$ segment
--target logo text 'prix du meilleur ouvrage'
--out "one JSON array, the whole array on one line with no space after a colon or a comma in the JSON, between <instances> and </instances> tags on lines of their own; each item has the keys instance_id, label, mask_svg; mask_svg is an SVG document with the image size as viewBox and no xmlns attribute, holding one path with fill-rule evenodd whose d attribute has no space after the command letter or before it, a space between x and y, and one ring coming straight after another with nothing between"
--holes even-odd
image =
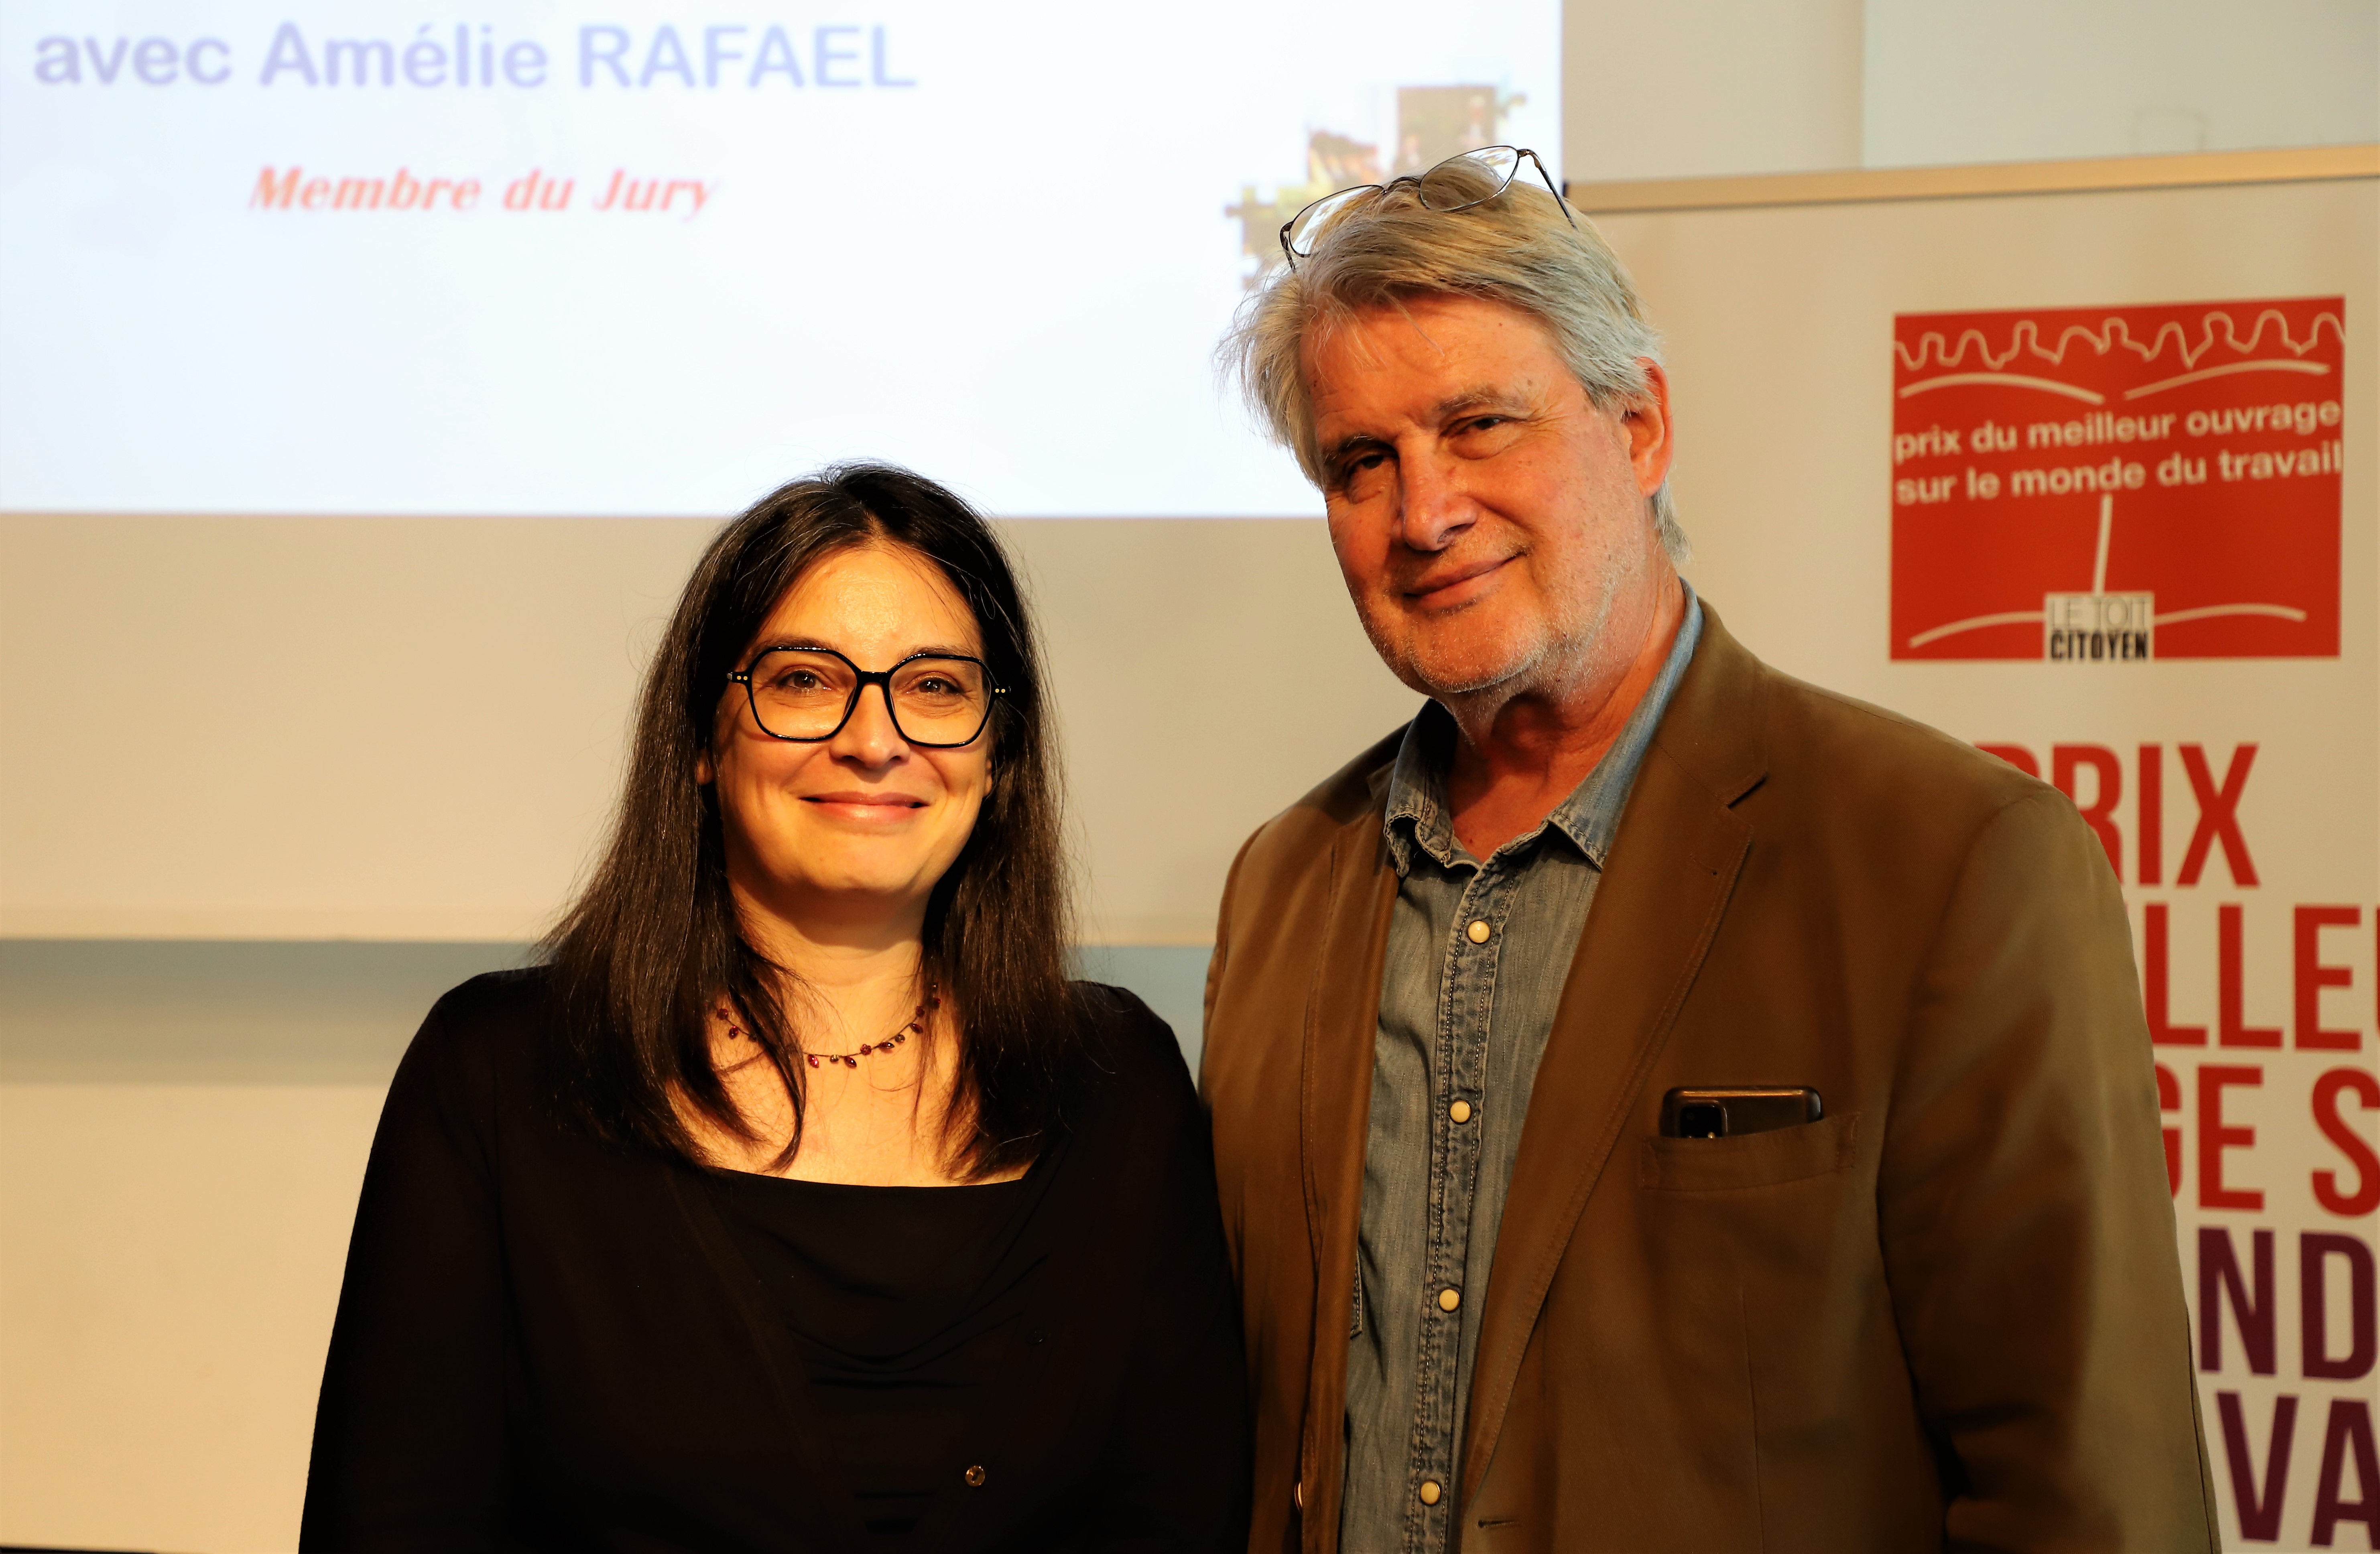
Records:
<instances>
[{"instance_id":1,"label":"logo text 'prix du meilleur ouvrage'","mask_svg":"<svg viewBox=\"0 0 2380 1554\"><path fill-rule=\"evenodd\" d=\"M1892 658L2124 662L2154 658L2334 657L2338 653L2344 300L2320 297L2143 307L1899 315L1894 334Z\"/></svg>"}]
</instances>

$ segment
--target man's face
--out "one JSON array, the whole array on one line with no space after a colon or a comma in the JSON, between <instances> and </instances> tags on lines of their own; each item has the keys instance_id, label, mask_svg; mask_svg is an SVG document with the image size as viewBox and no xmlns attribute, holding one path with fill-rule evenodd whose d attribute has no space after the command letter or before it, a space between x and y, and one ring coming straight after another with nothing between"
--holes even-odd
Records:
<instances>
[{"instance_id":1,"label":"man's face","mask_svg":"<svg viewBox=\"0 0 2380 1554\"><path fill-rule=\"evenodd\" d=\"M1504 305L1473 298L1432 296L1365 311L1307 346L1302 366L1313 401L1330 530L1340 564L1367 635L1399 678L1424 694L1444 697L1499 688L1512 696L1596 673L1606 656L1626 661L1638 644L1606 640L1605 624L1652 603L1670 575L1648 506L1671 458L1665 377L1650 363L1647 405L1607 413L1595 407L1538 322Z\"/></svg>"}]
</instances>

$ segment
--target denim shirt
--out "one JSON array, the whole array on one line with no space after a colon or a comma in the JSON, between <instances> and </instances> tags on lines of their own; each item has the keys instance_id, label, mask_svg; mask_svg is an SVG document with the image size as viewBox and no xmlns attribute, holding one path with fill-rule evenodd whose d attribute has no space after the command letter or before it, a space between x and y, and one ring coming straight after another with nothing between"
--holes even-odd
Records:
<instances>
[{"instance_id":1,"label":"denim shirt","mask_svg":"<svg viewBox=\"0 0 2380 1554\"><path fill-rule=\"evenodd\" d=\"M1702 608L1688 587L1685 616L1663 667L1607 755L1543 823L1478 861L1454 837L1445 790L1457 729L1443 707L1427 701L1407 730L1391 776L1384 828L1400 884L1388 938L1367 1137L1347 1388L1347 1466L1340 1541L1344 1554L1439 1554L1454 1546L1459 1443L1493 1254L1535 1075L1622 809L1644 754L1701 636Z\"/></svg>"}]
</instances>

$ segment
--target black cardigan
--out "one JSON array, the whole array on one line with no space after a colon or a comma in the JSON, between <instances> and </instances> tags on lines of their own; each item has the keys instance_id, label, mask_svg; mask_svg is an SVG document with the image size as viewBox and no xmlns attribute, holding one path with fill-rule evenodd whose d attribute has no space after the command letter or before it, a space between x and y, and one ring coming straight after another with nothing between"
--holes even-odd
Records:
<instances>
[{"instance_id":1,"label":"black cardigan","mask_svg":"<svg viewBox=\"0 0 2380 1554\"><path fill-rule=\"evenodd\" d=\"M543 972L477 977L439 1001L399 1067L371 1149L320 1402L300 1542L302 1550L814 1550L865 1547L848 1485L837 1481L794 1344L694 1167L598 1142L557 1121L542 1098L539 1043L552 1002ZM1245 1544L1249 1465L1244 1359L1204 1119L1171 1031L1130 993L1078 984L1088 1023L1088 1080L1043 1169L1050 1177L1024 1237L1045 1258L990 1398L943 1465L953 1492L938 1493L907 1547L937 1550L1242 1549Z\"/></svg>"}]
</instances>

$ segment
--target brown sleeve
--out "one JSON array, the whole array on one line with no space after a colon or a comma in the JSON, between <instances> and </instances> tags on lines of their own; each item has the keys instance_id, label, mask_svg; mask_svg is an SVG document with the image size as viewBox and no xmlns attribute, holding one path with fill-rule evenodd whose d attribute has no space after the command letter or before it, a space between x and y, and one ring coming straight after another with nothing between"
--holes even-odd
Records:
<instances>
[{"instance_id":1,"label":"brown sleeve","mask_svg":"<svg viewBox=\"0 0 2380 1554\"><path fill-rule=\"evenodd\" d=\"M1229 946L1232 904L1241 872L1249 853L1261 831L1245 839L1229 869L1218 911L1218 926L1205 984L1202 1026L1200 1093L1206 1092L1204 1078L1214 1040L1213 1014L1224 976Z\"/></svg>"},{"instance_id":2,"label":"brown sleeve","mask_svg":"<svg viewBox=\"0 0 2380 1554\"><path fill-rule=\"evenodd\" d=\"M1973 841L1920 979L1884 1147L1877 1204L1888 1279L1919 1402L1948 1475L1946 1548L1956 1550L2215 1550L2218 1540L2202 1434L2151 1058L2119 888L2096 841L2061 795L2040 789L1999 809Z\"/></svg>"},{"instance_id":3,"label":"brown sleeve","mask_svg":"<svg viewBox=\"0 0 2380 1554\"><path fill-rule=\"evenodd\" d=\"M1261 831L1245 840L1235 856L1227 877L1218 913L1218 928L1205 985L1198 1087L1202 1109L1210 1109L1213 1087L1209 1081L1228 1036L1219 1039L1214 1015L1224 977L1231 936L1231 918L1235 892L1249 853ZM1235 1289L1243 1276L1245 1252L1245 1227L1239 1200L1234 1196L1220 1194L1219 1178L1219 1197L1221 1202L1226 1249Z\"/></svg>"}]
</instances>

